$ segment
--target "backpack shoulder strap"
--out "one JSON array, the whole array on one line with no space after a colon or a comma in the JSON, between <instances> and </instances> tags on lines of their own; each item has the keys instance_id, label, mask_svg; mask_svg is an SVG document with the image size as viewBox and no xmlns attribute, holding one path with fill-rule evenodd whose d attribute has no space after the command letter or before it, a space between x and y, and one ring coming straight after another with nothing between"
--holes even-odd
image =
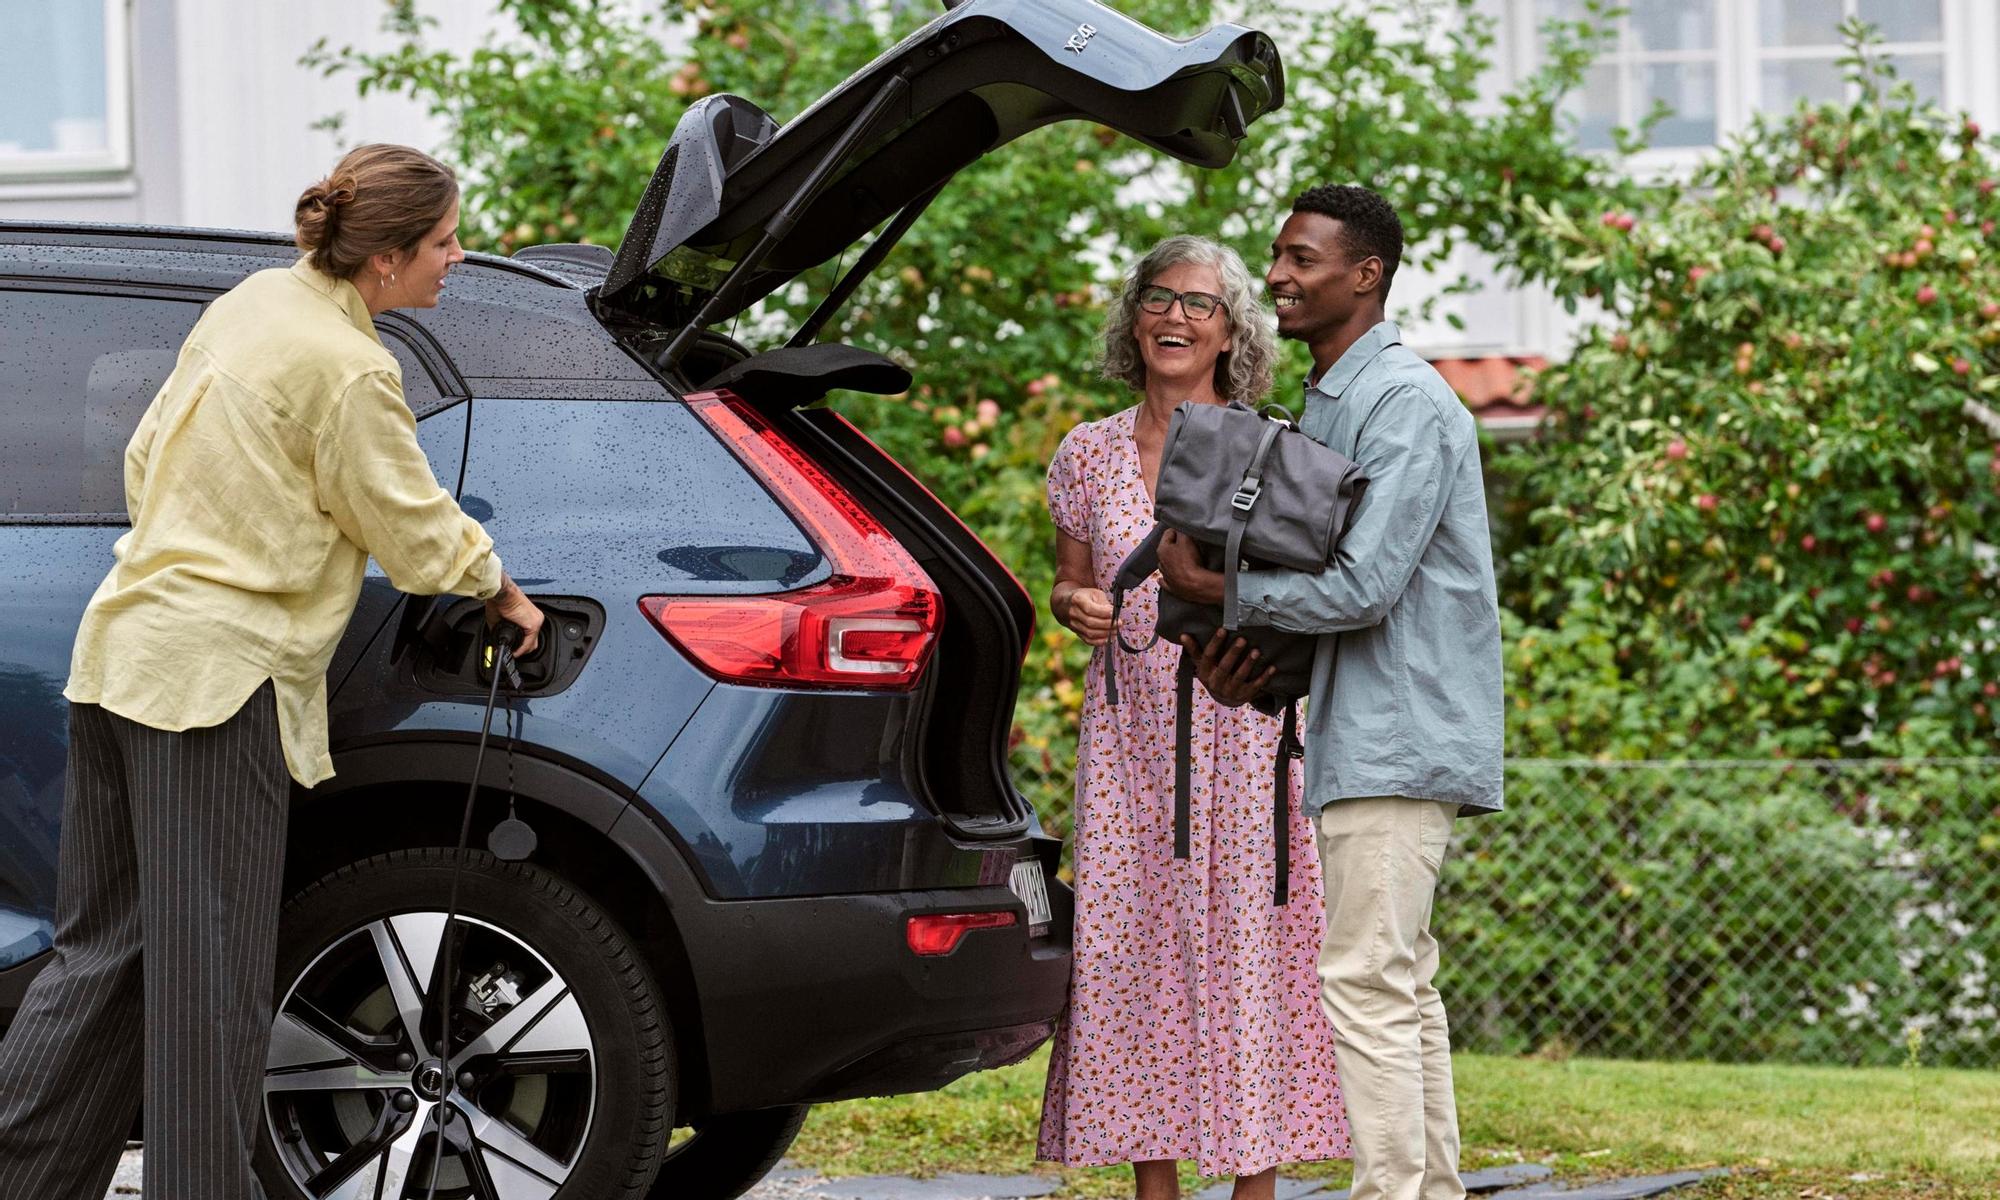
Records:
<instances>
[{"instance_id":1,"label":"backpack shoulder strap","mask_svg":"<svg viewBox=\"0 0 2000 1200\"><path fill-rule=\"evenodd\" d=\"M1191 718L1195 672L1195 660L1193 655L1183 648L1176 677L1174 835L1173 857L1186 860L1190 855L1190 780L1192 747Z\"/></svg>"},{"instance_id":2,"label":"backpack shoulder strap","mask_svg":"<svg viewBox=\"0 0 2000 1200\"><path fill-rule=\"evenodd\" d=\"M1145 644L1135 646L1125 641L1120 622L1125 595L1158 570L1158 548L1166 527L1157 524L1120 565L1110 592L1113 644L1106 643L1104 657L1106 702L1114 707L1118 704L1117 679L1114 659L1116 648L1130 653L1144 653L1160 640L1156 629Z\"/></svg>"},{"instance_id":3,"label":"backpack shoulder strap","mask_svg":"<svg viewBox=\"0 0 2000 1200\"><path fill-rule=\"evenodd\" d=\"M1237 490L1231 497L1231 521L1226 543L1223 567L1224 577L1223 626L1233 631L1240 627L1237 578L1243 539L1251 513L1262 490L1262 479L1267 459L1279 433L1286 428L1285 424L1265 418L1265 427Z\"/></svg>"},{"instance_id":4,"label":"backpack shoulder strap","mask_svg":"<svg viewBox=\"0 0 2000 1200\"><path fill-rule=\"evenodd\" d=\"M1285 708L1274 768L1275 779L1273 813L1274 846L1275 850L1273 904L1284 906L1289 900L1289 842L1291 761L1304 753L1297 732L1297 701L1293 700Z\"/></svg>"}]
</instances>

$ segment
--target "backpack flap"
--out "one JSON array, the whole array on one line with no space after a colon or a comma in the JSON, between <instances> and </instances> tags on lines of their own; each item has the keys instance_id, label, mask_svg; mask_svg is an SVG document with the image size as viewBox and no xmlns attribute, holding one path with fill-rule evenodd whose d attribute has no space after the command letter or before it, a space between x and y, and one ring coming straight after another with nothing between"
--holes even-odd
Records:
<instances>
[{"instance_id":1,"label":"backpack flap","mask_svg":"<svg viewBox=\"0 0 2000 1200\"><path fill-rule=\"evenodd\" d=\"M1210 545L1227 546L1233 526L1240 524L1240 556L1295 570L1321 570L1331 559L1367 480L1356 463L1309 437L1290 422L1276 421L1243 407L1188 403L1179 406L1170 424L1156 484L1155 519Z\"/></svg>"}]
</instances>

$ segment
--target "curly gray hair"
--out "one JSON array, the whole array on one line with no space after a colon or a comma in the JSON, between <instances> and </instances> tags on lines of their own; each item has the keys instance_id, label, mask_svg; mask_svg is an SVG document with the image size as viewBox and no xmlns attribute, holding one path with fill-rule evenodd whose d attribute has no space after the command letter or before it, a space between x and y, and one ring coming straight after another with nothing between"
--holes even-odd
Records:
<instances>
[{"instance_id":1,"label":"curly gray hair","mask_svg":"<svg viewBox=\"0 0 2000 1200\"><path fill-rule=\"evenodd\" d=\"M1108 307L1099 366L1103 378L1143 390L1147 374L1134 329L1138 315L1137 293L1170 267L1183 264L1210 266L1221 279L1223 299L1234 347L1217 359L1214 384L1223 400L1256 406L1271 389L1277 355L1276 339L1259 300L1258 287L1241 257L1232 248L1192 234L1165 238L1146 253L1125 277L1121 290Z\"/></svg>"}]
</instances>

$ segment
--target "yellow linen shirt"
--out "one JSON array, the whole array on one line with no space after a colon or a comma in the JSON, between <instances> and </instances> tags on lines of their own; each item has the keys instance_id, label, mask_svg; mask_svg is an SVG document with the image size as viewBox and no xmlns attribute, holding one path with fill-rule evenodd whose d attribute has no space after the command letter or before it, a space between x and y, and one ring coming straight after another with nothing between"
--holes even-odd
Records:
<instances>
[{"instance_id":1,"label":"yellow linen shirt","mask_svg":"<svg viewBox=\"0 0 2000 1200\"><path fill-rule=\"evenodd\" d=\"M394 356L382 345L358 290L301 262L256 273L210 305L183 345L173 371L142 417L125 453L124 481L131 528L114 546L115 564L88 603L74 647L66 699L95 704L143 725L171 731L212 726L230 718L267 677L274 682L281 737L291 777L308 787L334 775L327 742L326 669L356 604L370 553L399 590L419 594L452 593L490 598L500 589L501 565L484 530L440 487L418 442Z\"/></svg>"}]
</instances>

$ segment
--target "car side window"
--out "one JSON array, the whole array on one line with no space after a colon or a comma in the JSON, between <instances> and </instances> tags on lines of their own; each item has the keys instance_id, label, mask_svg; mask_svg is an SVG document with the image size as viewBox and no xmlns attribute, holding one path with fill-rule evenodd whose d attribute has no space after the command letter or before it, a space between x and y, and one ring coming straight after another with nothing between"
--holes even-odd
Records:
<instances>
[{"instance_id":1,"label":"car side window","mask_svg":"<svg viewBox=\"0 0 2000 1200\"><path fill-rule=\"evenodd\" d=\"M123 452L138 421L174 367L180 349L204 307L200 300L0 289L0 447L0 522L47 518L121 524L127 519L123 480ZM401 366L406 399L415 413L433 412L446 404L440 388L419 354L400 336L382 338Z\"/></svg>"},{"instance_id":2,"label":"car side window","mask_svg":"<svg viewBox=\"0 0 2000 1200\"><path fill-rule=\"evenodd\" d=\"M182 344L203 309L198 301L0 289L0 443L0 520L30 516L97 517L121 523L126 517L123 490L123 453L133 428L172 369Z\"/></svg>"}]
</instances>

